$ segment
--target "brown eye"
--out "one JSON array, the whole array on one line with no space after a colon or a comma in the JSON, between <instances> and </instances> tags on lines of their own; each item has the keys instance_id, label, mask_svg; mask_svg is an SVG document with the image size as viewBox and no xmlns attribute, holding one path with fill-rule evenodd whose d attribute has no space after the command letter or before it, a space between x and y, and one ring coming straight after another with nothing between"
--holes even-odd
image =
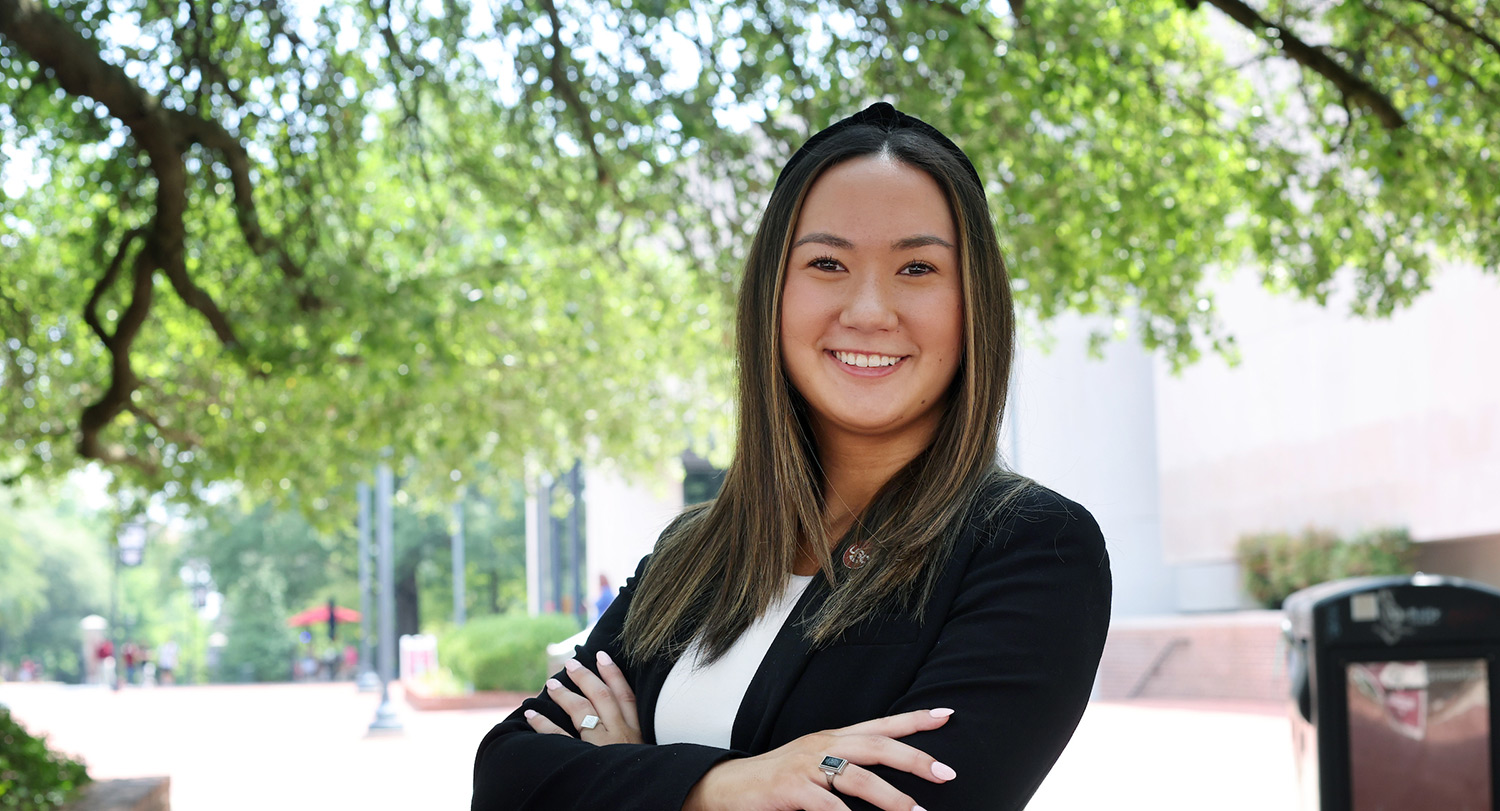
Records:
<instances>
[{"instance_id":1,"label":"brown eye","mask_svg":"<svg viewBox=\"0 0 1500 811\"><path fill-rule=\"evenodd\" d=\"M830 257L820 257L813 260L809 263L809 267L830 272L837 272L843 269L841 264L836 260Z\"/></svg>"},{"instance_id":2,"label":"brown eye","mask_svg":"<svg viewBox=\"0 0 1500 811\"><path fill-rule=\"evenodd\" d=\"M902 269L901 273L904 275L921 277L936 272L936 268L931 265L924 262L913 262Z\"/></svg>"}]
</instances>

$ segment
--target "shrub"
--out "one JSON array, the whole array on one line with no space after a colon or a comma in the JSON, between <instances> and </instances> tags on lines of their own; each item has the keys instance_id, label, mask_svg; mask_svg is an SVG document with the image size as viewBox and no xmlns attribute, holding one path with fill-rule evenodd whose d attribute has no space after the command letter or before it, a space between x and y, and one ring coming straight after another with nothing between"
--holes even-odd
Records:
<instances>
[{"instance_id":1,"label":"shrub","mask_svg":"<svg viewBox=\"0 0 1500 811\"><path fill-rule=\"evenodd\" d=\"M0 809L24 809L28 811L58 808L90 780L82 763L49 750L43 739L30 735L11 715L8 709L0 705Z\"/></svg>"},{"instance_id":2,"label":"shrub","mask_svg":"<svg viewBox=\"0 0 1500 811\"><path fill-rule=\"evenodd\" d=\"M1407 531L1402 528L1384 528L1360 534L1346 541L1326 530L1310 528L1295 536L1282 532L1243 536L1237 543L1236 554L1242 570L1245 590L1251 597L1267 607L1278 608L1291 593L1315 584L1347 577L1402 574L1410 572L1414 555L1414 550Z\"/></svg>"},{"instance_id":3,"label":"shrub","mask_svg":"<svg viewBox=\"0 0 1500 811\"><path fill-rule=\"evenodd\" d=\"M576 619L568 615L549 614L533 617L523 613L515 612L475 618L462 627L445 632L439 639L439 662L477 690L539 691L550 674L547 668L546 646L565 639L578 631L580 627Z\"/></svg>"},{"instance_id":4,"label":"shrub","mask_svg":"<svg viewBox=\"0 0 1500 811\"><path fill-rule=\"evenodd\" d=\"M1340 547L1339 576L1346 577L1408 573L1413 568L1415 557L1415 548L1406 528L1383 528L1358 535Z\"/></svg>"}]
</instances>

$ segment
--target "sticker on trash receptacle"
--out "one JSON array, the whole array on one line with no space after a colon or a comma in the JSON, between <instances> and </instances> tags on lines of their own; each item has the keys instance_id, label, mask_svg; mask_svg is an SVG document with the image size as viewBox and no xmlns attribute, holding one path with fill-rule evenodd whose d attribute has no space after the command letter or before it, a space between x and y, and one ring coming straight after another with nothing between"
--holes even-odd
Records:
<instances>
[{"instance_id":1,"label":"sticker on trash receptacle","mask_svg":"<svg viewBox=\"0 0 1500 811\"><path fill-rule=\"evenodd\" d=\"M1378 601L1375 594L1371 593L1355 594L1350 597L1350 616L1352 621L1359 622L1366 622L1378 620L1379 615Z\"/></svg>"}]
</instances>

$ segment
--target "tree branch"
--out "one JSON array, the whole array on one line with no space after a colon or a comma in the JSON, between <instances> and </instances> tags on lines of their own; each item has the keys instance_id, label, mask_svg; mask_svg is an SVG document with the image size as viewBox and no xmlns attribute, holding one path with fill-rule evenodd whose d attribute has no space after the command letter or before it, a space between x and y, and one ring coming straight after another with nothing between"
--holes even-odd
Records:
<instances>
[{"instance_id":1,"label":"tree branch","mask_svg":"<svg viewBox=\"0 0 1500 811\"><path fill-rule=\"evenodd\" d=\"M123 412L133 407L131 397L141 384L132 368L131 347L150 313L156 271L162 270L183 302L203 315L219 340L234 349L239 344L228 318L207 293L193 283L186 272L184 220L188 206L186 151L194 142L204 142L222 155L235 181L237 218L247 243L258 256L274 251L284 275L300 280L303 271L260 228L249 177L249 159L241 143L219 124L164 106L136 83L121 68L103 60L96 45L36 0L0 0L0 33L40 65L44 75L70 96L92 98L125 126L148 159L147 164L156 181L154 214L148 226L127 231L84 307L84 320L110 353L110 381L102 395L82 410L77 447L81 457L134 466L155 476L157 464L123 447L106 445L100 435ZM119 277L132 247L141 242L130 261L133 283L130 301L112 333L97 315L100 302Z\"/></svg>"},{"instance_id":2,"label":"tree branch","mask_svg":"<svg viewBox=\"0 0 1500 811\"><path fill-rule=\"evenodd\" d=\"M155 465L117 446L105 446L100 433L129 406L131 396L139 384L131 366L130 347L145 321L151 304L155 268L148 247L137 253L133 265L134 282L131 299L114 333L106 343L111 359L110 385L100 397L82 411L77 449L81 457L112 463L131 464L153 476L156 471ZM116 261L123 254L123 250L117 254Z\"/></svg>"},{"instance_id":3,"label":"tree branch","mask_svg":"<svg viewBox=\"0 0 1500 811\"><path fill-rule=\"evenodd\" d=\"M218 153L222 164L230 172L236 220L247 245L256 256L272 255L278 268L289 280L300 281L305 278L305 271L278 242L267 235L262 227L254 194L254 186L250 176L250 158L241 141L216 122L173 111L173 123L192 140Z\"/></svg>"},{"instance_id":4,"label":"tree branch","mask_svg":"<svg viewBox=\"0 0 1500 811\"><path fill-rule=\"evenodd\" d=\"M552 46L549 74L553 81L554 88L577 120L583 142L591 153L596 165L597 180L602 186L613 187L614 183L602 154L597 146L587 107L582 101L571 81L567 77L564 65L569 52L561 37L562 22L554 0L540 0L551 24L549 40Z\"/></svg>"},{"instance_id":5,"label":"tree branch","mask_svg":"<svg viewBox=\"0 0 1500 811\"><path fill-rule=\"evenodd\" d=\"M1447 70L1471 83L1477 92L1495 102L1500 102L1480 80L1462 67L1445 58L1442 49L1430 43L1410 26L1389 12L1375 5L1370 5L1371 12L1386 20L1393 28L1395 32L1403 36L1430 56L1435 63L1441 65Z\"/></svg>"},{"instance_id":6,"label":"tree branch","mask_svg":"<svg viewBox=\"0 0 1500 811\"><path fill-rule=\"evenodd\" d=\"M1451 9L1440 6L1428 0L1413 0L1427 8L1450 24L1455 26L1489 46L1500 57L1500 40L1477 28L1477 26L1471 25L1455 14Z\"/></svg>"},{"instance_id":7,"label":"tree branch","mask_svg":"<svg viewBox=\"0 0 1500 811\"><path fill-rule=\"evenodd\" d=\"M1328 80L1346 97L1375 116L1386 129L1399 129L1406 125L1406 120L1387 97L1372 85L1347 70L1318 47L1304 41L1281 25L1273 24L1240 0L1204 0L1250 31L1268 42L1281 39L1280 50L1289 58ZM1267 34L1269 28L1275 28L1280 34L1274 37Z\"/></svg>"},{"instance_id":8,"label":"tree branch","mask_svg":"<svg viewBox=\"0 0 1500 811\"><path fill-rule=\"evenodd\" d=\"M108 332L98 315L98 305L107 291L114 283L118 275L127 251L132 243L145 237L145 229L137 228L128 231L124 236L103 276L96 282L92 292L84 308L84 320L107 349L114 346L114 336Z\"/></svg>"},{"instance_id":9,"label":"tree branch","mask_svg":"<svg viewBox=\"0 0 1500 811\"><path fill-rule=\"evenodd\" d=\"M179 431L166 425L138 406L132 403L126 407L127 411L141 420L152 426L163 438L181 445L196 447L202 444L202 439L189 432Z\"/></svg>"}]
</instances>

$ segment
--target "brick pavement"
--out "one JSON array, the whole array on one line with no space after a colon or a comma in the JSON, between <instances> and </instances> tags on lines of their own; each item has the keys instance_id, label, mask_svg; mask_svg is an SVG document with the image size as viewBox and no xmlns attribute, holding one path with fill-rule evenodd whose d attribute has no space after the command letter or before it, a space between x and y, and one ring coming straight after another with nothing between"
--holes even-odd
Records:
<instances>
[{"instance_id":1,"label":"brick pavement","mask_svg":"<svg viewBox=\"0 0 1500 811\"><path fill-rule=\"evenodd\" d=\"M0 698L32 732L46 732L55 747L83 754L96 778L171 774L173 811L233 811L237 809L465 809L475 744L505 710L474 710L418 714L398 700L405 732L371 739L365 731L378 703L376 695L358 693L351 684L174 687L110 692L102 688L0 683ZM1100 702L1090 707L1074 740L1028 811L1068 811L1086 808L1151 809L1155 811L1295 808L1290 735L1279 706L1269 704Z\"/></svg>"}]
</instances>

